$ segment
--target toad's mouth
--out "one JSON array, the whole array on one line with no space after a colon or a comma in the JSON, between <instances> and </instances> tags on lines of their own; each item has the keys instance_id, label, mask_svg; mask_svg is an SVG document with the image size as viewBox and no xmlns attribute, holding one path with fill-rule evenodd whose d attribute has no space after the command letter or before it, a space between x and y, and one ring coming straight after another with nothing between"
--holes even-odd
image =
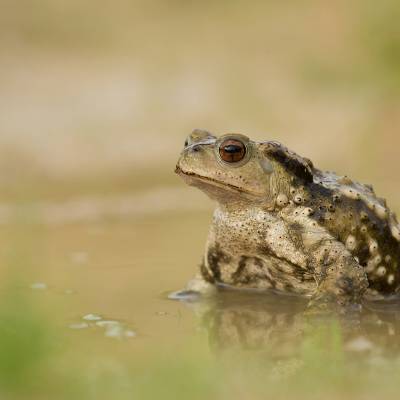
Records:
<instances>
[{"instance_id":1,"label":"toad's mouth","mask_svg":"<svg viewBox=\"0 0 400 400\"><path fill-rule=\"evenodd\" d=\"M203 182L210 185L218 187L222 189L227 189L236 192L242 193L253 196L259 197L262 194L256 193L251 191L235 185L227 183L222 182L213 178L200 175L195 173L182 170L178 164L175 169L175 173Z\"/></svg>"}]
</instances>

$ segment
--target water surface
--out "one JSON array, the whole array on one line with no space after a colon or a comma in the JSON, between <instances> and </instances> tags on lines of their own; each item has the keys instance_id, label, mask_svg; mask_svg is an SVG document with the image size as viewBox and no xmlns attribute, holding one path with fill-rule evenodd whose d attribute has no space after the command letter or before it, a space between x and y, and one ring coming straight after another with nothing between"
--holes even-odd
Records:
<instances>
[{"instance_id":1,"label":"water surface","mask_svg":"<svg viewBox=\"0 0 400 400\"><path fill-rule=\"evenodd\" d=\"M343 315L312 315L306 310L307 299L268 292L239 291L221 288L215 296L202 299L170 300L167 295L183 288L197 271L203 252L213 206L201 197L183 196L180 189L159 189L139 195L88 199L55 203L22 204L3 209L3 223L0 231L2 270L2 306L0 310L0 344L4 362L0 362L5 384L19 390L60 397L61 392L70 399L70 390L88 398L130 398L134 392L137 398L180 398L191 396L233 399L248 396L261 399L267 396L309 398L311 387L315 396L335 397L348 395L350 388L362 399L381 394L383 386L387 397L397 393L395 378L400 371L400 304L398 300L365 304L361 313L354 312ZM7 360L14 360L15 367L11 371ZM170 387L170 397L163 392L163 387ZM22 383L13 379L17 370ZM47 384L51 377L53 387Z\"/></svg>"}]
</instances>

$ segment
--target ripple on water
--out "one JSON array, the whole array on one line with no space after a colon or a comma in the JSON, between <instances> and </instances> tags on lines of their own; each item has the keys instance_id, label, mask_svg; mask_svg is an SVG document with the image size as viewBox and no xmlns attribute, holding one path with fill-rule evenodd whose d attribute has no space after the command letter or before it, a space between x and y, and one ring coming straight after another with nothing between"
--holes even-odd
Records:
<instances>
[{"instance_id":1,"label":"ripple on water","mask_svg":"<svg viewBox=\"0 0 400 400\"><path fill-rule=\"evenodd\" d=\"M177 291L167 294L167 298L171 300L176 300L186 302L195 302L201 300L202 296L201 293L191 290L179 290L181 291Z\"/></svg>"}]
</instances>

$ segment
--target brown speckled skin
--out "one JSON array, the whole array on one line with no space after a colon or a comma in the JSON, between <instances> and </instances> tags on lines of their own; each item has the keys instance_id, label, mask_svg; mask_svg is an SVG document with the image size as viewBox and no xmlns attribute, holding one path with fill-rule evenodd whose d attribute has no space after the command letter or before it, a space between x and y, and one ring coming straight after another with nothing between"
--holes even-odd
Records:
<instances>
[{"instance_id":1,"label":"brown speckled skin","mask_svg":"<svg viewBox=\"0 0 400 400\"><path fill-rule=\"evenodd\" d=\"M395 216L387 207L385 201L377 197L371 187L352 181L348 178L316 169L308 159L302 158L277 142L254 142L242 135L228 134L219 139L206 131L196 130L187 138L175 171L189 184L198 187L217 202L201 269L202 277L209 282L244 288L270 289L313 297L312 302L335 302L339 304L358 303L365 296L377 298L399 292L400 284L400 229ZM245 159L237 163L226 163L221 160L218 151L221 142L227 138L237 139L245 143L247 149Z\"/></svg>"}]
</instances>

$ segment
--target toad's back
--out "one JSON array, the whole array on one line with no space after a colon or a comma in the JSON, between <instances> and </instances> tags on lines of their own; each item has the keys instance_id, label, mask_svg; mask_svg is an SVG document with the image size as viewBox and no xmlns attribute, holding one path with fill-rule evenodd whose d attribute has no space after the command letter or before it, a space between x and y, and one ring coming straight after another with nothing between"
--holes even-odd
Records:
<instances>
[{"instance_id":1,"label":"toad's back","mask_svg":"<svg viewBox=\"0 0 400 400\"><path fill-rule=\"evenodd\" d=\"M383 293L390 293L400 286L400 271L398 267L400 259L400 233L396 216L388 208L385 200L377 197L374 192L372 187L355 182L347 177L340 177L332 173L325 173L315 170L315 174L309 191L314 195L309 201L311 207L315 208L314 218L344 244L362 266L366 268L370 289Z\"/></svg>"},{"instance_id":2,"label":"toad's back","mask_svg":"<svg viewBox=\"0 0 400 400\"><path fill-rule=\"evenodd\" d=\"M400 287L400 231L396 216L387 206L385 199L377 197L372 187L353 181L346 176L339 176L332 172L324 172L316 169L310 161L299 156L276 142L270 142L269 153L287 165L292 164L293 175L292 184L290 189L291 201L296 204L310 207L311 218L320 226L324 226L334 237L343 243L365 269L368 277L370 294L382 293L384 294L396 292Z\"/></svg>"}]
</instances>

